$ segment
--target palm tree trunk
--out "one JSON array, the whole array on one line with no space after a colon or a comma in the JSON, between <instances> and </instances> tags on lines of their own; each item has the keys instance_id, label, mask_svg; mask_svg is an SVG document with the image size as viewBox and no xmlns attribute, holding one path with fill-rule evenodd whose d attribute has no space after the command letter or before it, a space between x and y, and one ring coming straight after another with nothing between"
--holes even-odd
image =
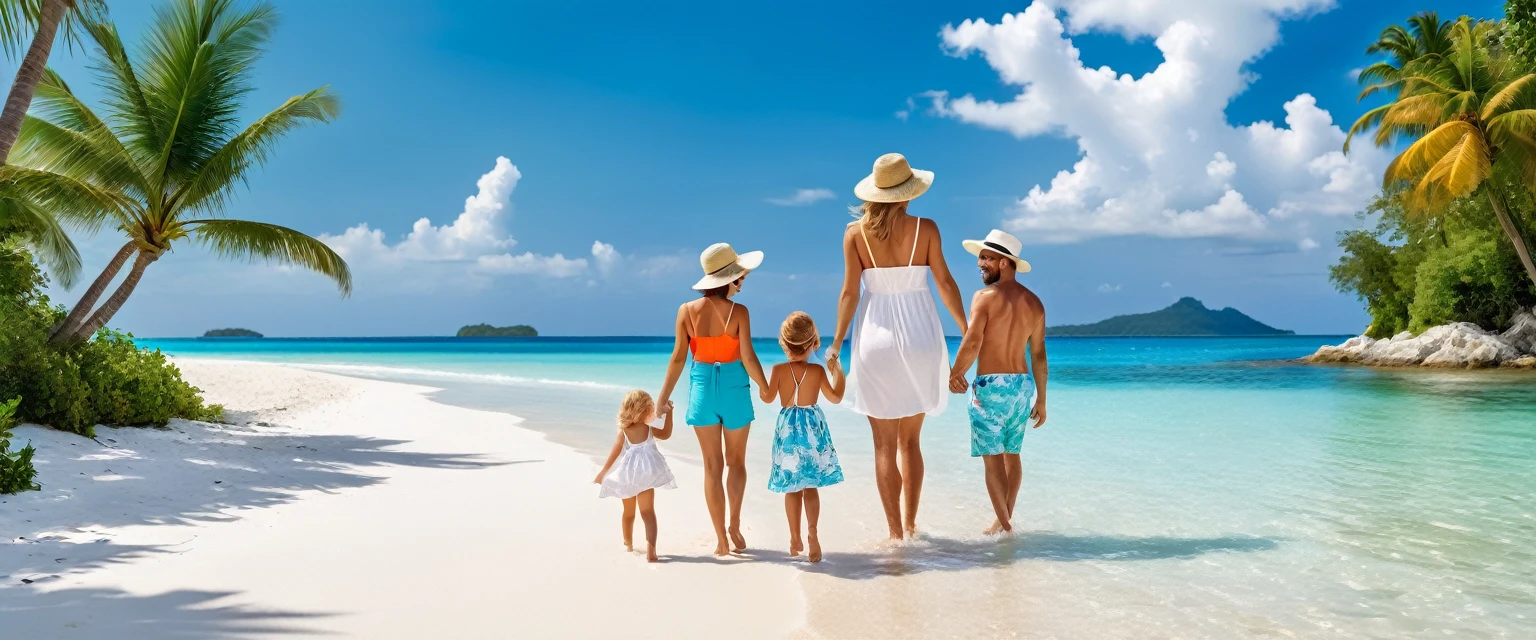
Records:
<instances>
[{"instance_id":1,"label":"palm tree trunk","mask_svg":"<svg viewBox=\"0 0 1536 640\"><path fill-rule=\"evenodd\" d=\"M54 328L50 336L50 342L59 343L67 340L95 306L97 301L110 283L114 279L135 249L136 245L133 241L128 241L117 253L74 306L64 321Z\"/></svg>"},{"instance_id":2,"label":"palm tree trunk","mask_svg":"<svg viewBox=\"0 0 1536 640\"><path fill-rule=\"evenodd\" d=\"M1526 271L1533 284L1536 285L1536 263L1533 262L1529 248L1523 236L1511 217L1508 208L1507 201L1502 190L1495 187L1489 189L1489 199L1499 224L1510 240Z\"/></svg>"},{"instance_id":3,"label":"palm tree trunk","mask_svg":"<svg viewBox=\"0 0 1536 640\"><path fill-rule=\"evenodd\" d=\"M157 260L160 255L141 251L140 250L129 273L111 297L83 324L71 334L74 340L87 340L109 321L126 301L136 287L148 265Z\"/></svg>"},{"instance_id":4,"label":"palm tree trunk","mask_svg":"<svg viewBox=\"0 0 1536 640\"><path fill-rule=\"evenodd\" d=\"M37 32L19 68L0 116L0 165L6 164L10 152L17 140L26 114L34 96L36 87L44 72L58 28L71 0L45 0L42 7Z\"/></svg>"}]
</instances>

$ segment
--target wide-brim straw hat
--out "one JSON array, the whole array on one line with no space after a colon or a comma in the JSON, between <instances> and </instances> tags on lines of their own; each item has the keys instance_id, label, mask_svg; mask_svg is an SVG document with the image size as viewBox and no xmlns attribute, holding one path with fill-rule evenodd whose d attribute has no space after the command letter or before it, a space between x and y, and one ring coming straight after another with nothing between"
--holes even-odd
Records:
<instances>
[{"instance_id":1,"label":"wide-brim straw hat","mask_svg":"<svg viewBox=\"0 0 1536 640\"><path fill-rule=\"evenodd\" d=\"M873 172L858 183L854 190L857 197L868 202L892 203L909 201L923 194L933 183L935 173L911 168L906 158L900 154L890 153L878 158L874 163Z\"/></svg>"},{"instance_id":2,"label":"wide-brim straw hat","mask_svg":"<svg viewBox=\"0 0 1536 640\"><path fill-rule=\"evenodd\" d=\"M990 250L1012 260L1016 264L1016 272L1023 273L1031 271L1031 265L1018 255L1022 248L1022 244L1016 237L1000 230L992 229L984 240L964 240L962 244L969 253L979 256L983 250Z\"/></svg>"},{"instance_id":3,"label":"wide-brim straw hat","mask_svg":"<svg viewBox=\"0 0 1536 640\"><path fill-rule=\"evenodd\" d=\"M717 243L707 248L700 256L701 267L706 275L691 288L698 290L707 290L725 286L758 267L764 258L763 251L752 251L738 255L728 243Z\"/></svg>"}]
</instances>

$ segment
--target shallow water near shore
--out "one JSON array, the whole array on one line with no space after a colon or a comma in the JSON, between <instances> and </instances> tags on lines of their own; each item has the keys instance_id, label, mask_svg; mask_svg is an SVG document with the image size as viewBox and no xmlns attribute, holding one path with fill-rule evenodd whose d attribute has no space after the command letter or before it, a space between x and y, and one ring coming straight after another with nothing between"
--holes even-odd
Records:
<instances>
[{"instance_id":1,"label":"shallow water near shore","mask_svg":"<svg viewBox=\"0 0 1536 640\"><path fill-rule=\"evenodd\" d=\"M806 636L1231 637L1412 637L1521 637L1536 623L1536 374L1515 372L1431 372L1307 366L1290 362L1339 336L1218 339L1052 339L1049 422L1024 438L1025 480L1012 537L982 537L991 517L979 462L971 457L961 397L923 428L926 475L917 541L889 548L875 489L868 422L841 407L824 405L848 482L823 490L821 535L827 561L815 566L787 559L782 501L765 489L775 408L759 404L748 459L747 536L757 561L797 563L809 602ZM140 340L179 358L205 357L282 362L326 372L435 386L441 402L516 414L556 441L600 457L613 440L613 411L628 388L658 389L671 339L421 339L376 340ZM658 498L664 541L680 562L710 562L708 523L667 522L666 502L700 498L675 492ZM663 448L669 457L697 462L697 445L682 426ZM758 341L766 365L782 359L775 342Z\"/></svg>"}]
</instances>

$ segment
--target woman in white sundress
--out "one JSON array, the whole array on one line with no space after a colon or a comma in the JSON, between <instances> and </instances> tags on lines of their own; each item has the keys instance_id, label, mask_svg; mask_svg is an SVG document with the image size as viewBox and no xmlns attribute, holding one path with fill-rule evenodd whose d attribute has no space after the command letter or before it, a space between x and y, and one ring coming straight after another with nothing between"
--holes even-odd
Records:
<instances>
[{"instance_id":1,"label":"woman in white sundress","mask_svg":"<svg viewBox=\"0 0 1536 640\"><path fill-rule=\"evenodd\" d=\"M839 303L836 332L826 358L835 359L852 324L852 356L847 390L852 410L867 417L872 427L875 455L876 480L892 540L913 536L924 471L919 438L925 414L942 412L948 398L949 356L943 330L928 282L931 273L942 301L963 334L968 325L960 293L944 259L939 231L933 221L908 215L908 202L928 190L934 173L912 169L901 154L886 154L875 161L873 173L855 186L855 193L864 203L853 211L859 220L848 225L843 241L845 276Z\"/></svg>"}]
</instances>

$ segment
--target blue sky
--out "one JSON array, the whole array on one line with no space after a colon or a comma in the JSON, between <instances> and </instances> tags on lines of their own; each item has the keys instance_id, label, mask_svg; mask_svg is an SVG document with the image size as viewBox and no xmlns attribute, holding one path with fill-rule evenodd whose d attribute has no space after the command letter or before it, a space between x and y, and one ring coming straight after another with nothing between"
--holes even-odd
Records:
<instances>
[{"instance_id":1,"label":"blue sky","mask_svg":"<svg viewBox=\"0 0 1536 640\"><path fill-rule=\"evenodd\" d=\"M1370 63L1362 50L1383 27L1422 9L1497 18L1503 3L1491 1L1205 0L883 3L877 12L862 4L572 3L281 0L282 23L246 104L251 119L299 92L329 83L346 103L339 122L293 133L228 213L326 235L354 264L357 291L345 301L319 276L267 266L216 261L189 244L154 265L113 324L142 336L192 336L214 327L243 326L275 336L444 335L468 323L533 324L546 334L664 334L697 274L698 251L717 240L769 254L742 294L766 336L790 310L805 309L830 332L841 271L839 243L854 185L882 152L899 151L938 177L912 211L938 221L961 286L968 293L980 285L960 240L1004 226L1021 236L1035 271L1024 278L1045 300L1052 325L1156 309L1186 295L1303 333L1352 333L1368 322L1359 302L1331 289L1325 270L1338 256L1334 237L1377 184L1384 152L1337 155L1338 132L1362 112L1351 71ZM152 3L114 2L113 16L132 41L150 19ZM90 278L120 241L104 236L80 240ZM90 84L82 56L56 55L54 65L77 88ZM802 189L809 204L784 207ZM421 217L431 224L408 238Z\"/></svg>"}]
</instances>

